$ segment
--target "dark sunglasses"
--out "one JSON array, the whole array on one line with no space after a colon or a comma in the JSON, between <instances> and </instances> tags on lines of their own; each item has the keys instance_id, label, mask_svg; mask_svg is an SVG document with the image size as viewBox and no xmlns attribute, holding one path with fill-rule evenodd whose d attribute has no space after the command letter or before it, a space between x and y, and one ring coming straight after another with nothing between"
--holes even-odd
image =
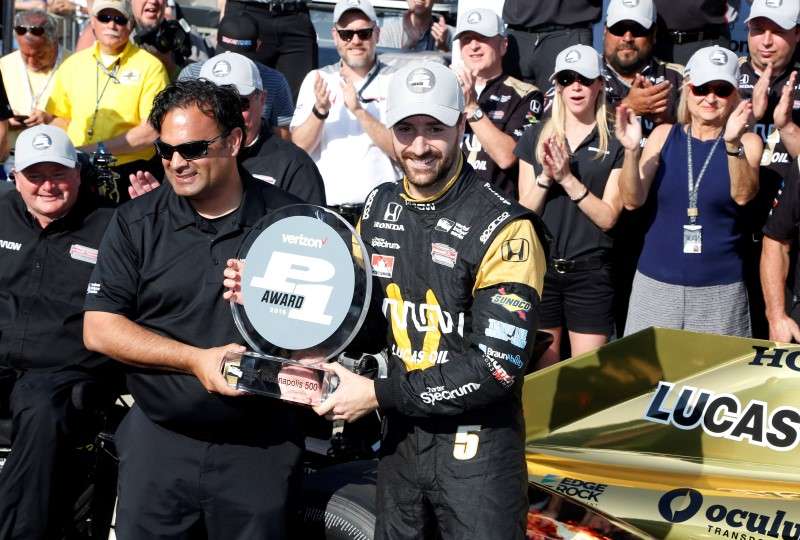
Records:
<instances>
[{"instance_id":1,"label":"dark sunglasses","mask_svg":"<svg viewBox=\"0 0 800 540\"><path fill-rule=\"evenodd\" d=\"M583 86L589 86L597 79L590 79L574 71L566 70L556 74L556 82L563 87L567 87L578 81Z\"/></svg>"},{"instance_id":2,"label":"dark sunglasses","mask_svg":"<svg viewBox=\"0 0 800 540\"><path fill-rule=\"evenodd\" d=\"M374 31L374 27L355 30L335 29L341 39L346 42L350 42L356 34L358 36L359 40L364 41L369 40L372 36Z\"/></svg>"},{"instance_id":3,"label":"dark sunglasses","mask_svg":"<svg viewBox=\"0 0 800 540\"><path fill-rule=\"evenodd\" d=\"M103 24L107 24L113 20L117 25L124 26L128 24L129 19L123 15L105 13L101 13L96 16L97 20Z\"/></svg>"},{"instance_id":4,"label":"dark sunglasses","mask_svg":"<svg viewBox=\"0 0 800 540\"><path fill-rule=\"evenodd\" d=\"M726 98L730 96L735 90L734 86L729 83L721 81L714 82L709 82L698 86L690 85L692 93L697 96L705 96L713 92L717 97Z\"/></svg>"},{"instance_id":5,"label":"dark sunglasses","mask_svg":"<svg viewBox=\"0 0 800 540\"><path fill-rule=\"evenodd\" d=\"M229 133L222 133L217 136L209 140L202 140L186 142L173 146L166 143L158 139L154 143L158 155L163 159L169 161L173 158L174 152L178 152L185 160L189 161L201 158L207 155L210 144L226 136Z\"/></svg>"},{"instance_id":6,"label":"dark sunglasses","mask_svg":"<svg viewBox=\"0 0 800 540\"><path fill-rule=\"evenodd\" d=\"M615 24L607 28L608 32L617 37L623 37L629 30L633 37L639 38L648 36L650 34L650 30L637 23L628 21L624 21Z\"/></svg>"},{"instance_id":7,"label":"dark sunglasses","mask_svg":"<svg viewBox=\"0 0 800 540\"><path fill-rule=\"evenodd\" d=\"M42 36L45 32L44 26L30 26L18 25L14 27L14 29L17 35L22 36L29 32L34 36Z\"/></svg>"}]
</instances>

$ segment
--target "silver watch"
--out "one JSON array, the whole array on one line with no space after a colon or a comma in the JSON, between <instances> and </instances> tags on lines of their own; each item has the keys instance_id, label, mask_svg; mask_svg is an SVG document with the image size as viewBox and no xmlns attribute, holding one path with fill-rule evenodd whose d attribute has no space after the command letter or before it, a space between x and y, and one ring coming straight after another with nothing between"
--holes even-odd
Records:
<instances>
[{"instance_id":1,"label":"silver watch","mask_svg":"<svg viewBox=\"0 0 800 540\"><path fill-rule=\"evenodd\" d=\"M477 107L473 112L467 119L468 122L472 122L481 120L484 116L484 114L483 110L479 107Z\"/></svg>"}]
</instances>

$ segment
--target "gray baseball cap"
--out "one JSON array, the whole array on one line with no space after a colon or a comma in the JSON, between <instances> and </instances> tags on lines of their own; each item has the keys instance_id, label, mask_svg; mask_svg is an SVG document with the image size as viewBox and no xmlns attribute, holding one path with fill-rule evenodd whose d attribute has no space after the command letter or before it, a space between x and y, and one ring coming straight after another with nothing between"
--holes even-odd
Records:
<instances>
[{"instance_id":1,"label":"gray baseball cap","mask_svg":"<svg viewBox=\"0 0 800 540\"><path fill-rule=\"evenodd\" d=\"M418 115L430 116L451 127L456 125L464 109L464 98L457 76L448 67L436 62L428 61L424 62L412 62L404 66L395 73L390 82L387 98L387 125L391 127L407 117Z\"/></svg>"},{"instance_id":2,"label":"gray baseball cap","mask_svg":"<svg viewBox=\"0 0 800 540\"><path fill-rule=\"evenodd\" d=\"M591 47L577 43L561 51L556 57L555 68L551 80L558 73L562 71L569 70L574 71L590 79L595 79L601 76L602 72L602 58L597 51Z\"/></svg>"},{"instance_id":3,"label":"gray baseball cap","mask_svg":"<svg viewBox=\"0 0 800 540\"><path fill-rule=\"evenodd\" d=\"M798 24L800 16L800 0L753 0L749 16L745 22L760 17L767 18L784 29L789 30L793 28Z\"/></svg>"},{"instance_id":4,"label":"gray baseball cap","mask_svg":"<svg viewBox=\"0 0 800 540\"><path fill-rule=\"evenodd\" d=\"M462 33L469 32L473 32L486 37L493 37L499 35L505 35L505 26L502 20L493 10L484 8L478 8L467 11L459 17L455 34L454 39L457 39Z\"/></svg>"},{"instance_id":5,"label":"gray baseball cap","mask_svg":"<svg viewBox=\"0 0 800 540\"><path fill-rule=\"evenodd\" d=\"M57 127L43 124L26 129L19 134L15 146L15 169L21 171L33 165L48 162L60 164L73 169L77 162L77 151L65 131Z\"/></svg>"},{"instance_id":6,"label":"gray baseball cap","mask_svg":"<svg viewBox=\"0 0 800 540\"><path fill-rule=\"evenodd\" d=\"M333 20L334 24L338 23L340 18L347 12L353 10L360 11L372 21L377 23L377 15L370 1L368 0L339 0L336 4L333 14Z\"/></svg>"},{"instance_id":7,"label":"gray baseball cap","mask_svg":"<svg viewBox=\"0 0 800 540\"><path fill-rule=\"evenodd\" d=\"M736 88L739 74L739 65L737 55L728 49L716 45L700 49L691 56L685 67L684 74L688 77L691 84L695 86L699 86L708 82L717 80L728 82Z\"/></svg>"},{"instance_id":8,"label":"gray baseball cap","mask_svg":"<svg viewBox=\"0 0 800 540\"><path fill-rule=\"evenodd\" d=\"M235 87L241 96L248 96L257 90L263 90L261 76L254 62L245 56L234 52L226 51L211 58L203 64L200 71L199 78L205 79L219 86L231 85Z\"/></svg>"},{"instance_id":9,"label":"gray baseball cap","mask_svg":"<svg viewBox=\"0 0 800 540\"><path fill-rule=\"evenodd\" d=\"M656 9L653 0L610 0L607 10L606 25L608 27L612 26L622 21L631 20L641 25L649 30L656 21L657 15Z\"/></svg>"}]
</instances>

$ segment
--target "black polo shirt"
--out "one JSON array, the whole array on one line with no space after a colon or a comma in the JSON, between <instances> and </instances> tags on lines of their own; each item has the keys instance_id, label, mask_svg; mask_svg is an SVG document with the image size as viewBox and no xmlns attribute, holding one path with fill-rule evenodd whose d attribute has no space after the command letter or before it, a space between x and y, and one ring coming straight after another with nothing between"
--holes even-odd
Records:
<instances>
[{"instance_id":1,"label":"black polo shirt","mask_svg":"<svg viewBox=\"0 0 800 540\"><path fill-rule=\"evenodd\" d=\"M195 212L188 200L176 195L169 183L119 207L102 242L101 255L92 278L93 286L86 295L85 310L120 314L157 333L203 349L244 341L235 327L229 304L223 300L223 272L227 259L236 257L243 239L257 221L272 210L300 202L297 198L265 182L257 180L240 168L244 187L243 201L235 217L209 222ZM194 375L163 370L130 368L128 386L137 403L151 420L176 431L201 438L275 428L276 432L294 428L290 412L279 401L251 396L229 397L208 393Z\"/></svg>"},{"instance_id":2,"label":"black polo shirt","mask_svg":"<svg viewBox=\"0 0 800 540\"><path fill-rule=\"evenodd\" d=\"M518 141L526 128L537 122L542 113L543 96L536 86L521 81L508 75L503 74L487 83L479 97L478 102L485 115L501 131ZM517 180L518 176L518 167L516 163L510 169L501 169L484 149L480 140L473 132L470 123L467 122L461 147L468 161L480 178L488 181L514 199L518 198Z\"/></svg>"},{"instance_id":3,"label":"black polo shirt","mask_svg":"<svg viewBox=\"0 0 800 540\"><path fill-rule=\"evenodd\" d=\"M654 85L668 80L672 85L669 97L668 111L671 118L675 120L680 93L683 83L683 65L665 62L651 57L650 61L638 72ZM630 84L619 76L608 63L604 61L604 71L603 75L605 82L606 102L612 114L615 109L627 96L630 90ZM657 125L653 120L651 115L642 115L643 143Z\"/></svg>"},{"instance_id":4,"label":"black polo shirt","mask_svg":"<svg viewBox=\"0 0 800 540\"><path fill-rule=\"evenodd\" d=\"M606 254L613 246L613 238L594 224L569 197L560 185L554 183L549 189L542 214L542 218L553 237L551 245L551 254L553 258L575 259L600 254ZM602 198L608 178L613 169L621 169L624 156L623 148L612 134L609 134L607 154L601 159L595 159L599 152L599 132L596 127L570 156L570 170L596 197ZM520 159L532 164L536 176L542 172L542 168L535 156L535 147L544 124L537 124L525 131L514 152Z\"/></svg>"},{"instance_id":5,"label":"black polo shirt","mask_svg":"<svg viewBox=\"0 0 800 540\"><path fill-rule=\"evenodd\" d=\"M257 139L251 146L243 148L239 158L241 163L248 172L258 179L263 180L276 186L310 204L326 205L324 182L315 164L308 154L293 143L282 139L272 133L270 126L264 124Z\"/></svg>"},{"instance_id":6,"label":"black polo shirt","mask_svg":"<svg viewBox=\"0 0 800 540\"><path fill-rule=\"evenodd\" d=\"M681 31L697 31L706 29L711 26L719 26L727 23L725 16L727 9L727 0L654 0L660 24L667 29Z\"/></svg>"},{"instance_id":7,"label":"black polo shirt","mask_svg":"<svg viewBox=\"0 0 800 540\"><path fill-rule=\"evenodd\" d=\"M83 343L83 301L97 257L97 252L104 232L113 214L113 209L98 208L90 194L81 192L76 203L67 215L53 222L43 229L28 211L22 198L16 190L0 193L0 365L23 369L53 369L72 365L95 366L103 362L104 357L86 350Z\"/></svg>"},{"instance_id":8,"label":"black polo shirt","mask_svg":"<svg viewBox=\"0 0 800 540\"><path fill-rule=\"evenodd\" d=\"M800 243L800 184L800 172L796 163L791 166L786 178L786 187L783 193L772 212L767 219L763 230L763 234L775 240L793 243L794 256L793 267L798 268L797 264L800 260L800 253L796 248ZM800 294L800 272L795 272L793 291L795 295Z\"/></svg>"},{"instance_id":9,"label":"black polo shirt","mask_svg":"<svg viewBox=\"0 0 800 540\"><path fill-rule=\"evenodd\" d=\"M532 27L553 25L574 26L587 26L600 19L603 2L599 0L506 0L503 9L503 19L508 25L526 27Z\"/></svg>"},{"instance_id":10,"label":"black polo shirt","mask_svg":"<svg viewBox=\"0 0 800 540\"><path fill-rule=\"evenodd\" d=\"M774 111L780 99L782 89L793 70L800 70L800 63L789 66L775 78L768 91L768 104L764 115L753 127L754 132L761 136L764 146L759 171L759 192L756 198L748 204L747 211L752 230L756 232L761 230L769 212L778 198L784 185L784 179L792 168L793 161L781 140L779 131L775 128L773 119ZM751 64L749 58L740 58L740 72L738 87L741 98L751 99L754 87L760 77ZM795 98L793 102L792 120L800 125L800 102ZM799 81L795 89L796 96L800 86Z\"/></svg>"}]
</instances>

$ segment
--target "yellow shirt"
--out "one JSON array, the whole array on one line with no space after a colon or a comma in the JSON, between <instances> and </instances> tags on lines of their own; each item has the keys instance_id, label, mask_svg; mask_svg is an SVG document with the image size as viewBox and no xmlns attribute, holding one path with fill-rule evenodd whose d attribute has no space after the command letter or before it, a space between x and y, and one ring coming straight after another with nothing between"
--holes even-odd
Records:
<instances>
[{"instance_id":1,"label":"yellow shirt","mask_svg":"<svg viewBox=\"0 0 800 540\"><path fill-rule=\"evenodd\" d=\"M0 58L0 70L3 75L3 82L9 103L15 115L29 115L35 109L44 110L53 86L54 78L54 69L38 72L27 69L20 52L17 50ZM10 138L9 144L13 146L17 136L21 129L9 129ZM56 68L67 54L61 46L56 63Z\"/></svg>"},{"instance_id":2,"label":"yellow shirt","mask_svg":"<svg viewBox=\"0 0 800 540\"><path fill-rule=\"evenodd\" d=\"M75 147L107 140L122 134L146 121L151 110L154 98L169 82L166 70L157 58L129 42L122 53L114 58L110 65L103 67L99 46L96 42L92 47L79 51L68 58L57 71L54 78L54 85L46 107L47 112L61 118L69 120L67 132ZM154 149L148 148L137 152L115 155L118 165L138 160L149 160L154 154Z\"/></svg>"}]
</instances>

